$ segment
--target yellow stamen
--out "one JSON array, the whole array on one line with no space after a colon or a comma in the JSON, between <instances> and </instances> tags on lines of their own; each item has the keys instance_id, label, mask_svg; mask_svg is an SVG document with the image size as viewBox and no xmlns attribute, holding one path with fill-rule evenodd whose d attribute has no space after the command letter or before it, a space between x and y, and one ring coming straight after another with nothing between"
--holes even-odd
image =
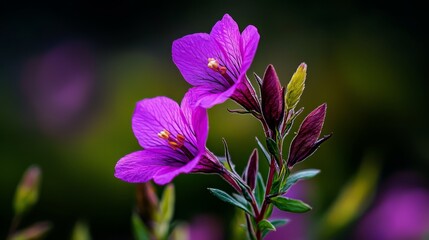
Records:
<instances>
[{"instance_id":1,"label":"yellow stamen","mask_svg":"<svg viewBox=\"0 0 429 240\"><path fill-rule=\"evenodd\" d=\"M216 72L219 67L219 64L217 60L213 58L208 58L208 66L209 68L215 70Z\"/></svg>"},{"instance_id":2,"label":"yellow stamen","mask_svg":"<svg viewBox=\"0 0 429 240\"><path fill-rule=\"evenodd\" d=\"M162 131L158 133L158 137L159 137L166 140L169 139L170 135L170 132L169 131L164 129L163 131L162 129Z\"/></svg>"},{"instance_id":3,"label":"yellow stamen","mask_svg":"<svg viewBox=\"0 0 429 240\"><path fill-rule=\"evenodd\" d=\"M172 136L168 130L165 129L158 133L158 137L167 141L170 147L174 150L175 150L182 147L184 145L185 139L184 135L178 133L176 137Z\"/></svg>"},{"instance_id":4,"label":"yellow stamen","mask_svg":"<svg viewBox=\"0 0 429 240\"><path fill-rule=\"evenodd\" d=\"M172 141L168 141L169 144L172 149L175 150L181 147L181 146L178 142Z\"/></svg>"}]
</instances>

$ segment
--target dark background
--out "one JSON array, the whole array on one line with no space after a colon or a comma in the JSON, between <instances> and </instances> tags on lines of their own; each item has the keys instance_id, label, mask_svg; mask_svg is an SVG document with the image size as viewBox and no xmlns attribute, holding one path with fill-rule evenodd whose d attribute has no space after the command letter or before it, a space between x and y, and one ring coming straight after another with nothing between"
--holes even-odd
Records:
<instances>
[{"instance_id":1,"label":"dark background","mask_svg":"<svg viewBox=\"0 0 429 240\"><path fill-rule=\"evenodd\" d=\"M300 104L306 114L323 102L329 103L324 133L334 132L334 136L314 155L297 168L318 168L323 171L312 183L310 202L314 208L312 216L314 226L322 218L344 186L356 173L363 159L370 158L377 167L378 180L364 201L370 211L373 197L383 192L383 184L395 175L405 172L419 179L419 186L427 187L429 132L427 125L428 109L427 16L423 14L424 6L408 1L391 1L386 4L369 1L171 1L124 1L95 3L86 1L40 3L0 2L0 170L0 236L6 235L12 215L11 204L16 185L25 169L32 164L38 164L44 173L39 203L24 221L23 226L38 220L51 220L55 226L47 239L68 239L76 220L83 219L88 222L94 239L131 239L130 215L134 205L134 186L113 178L114 165L124 154L140 149L131 130L130 120L136 102L143 98L165 95L179 101L189 86L183 79L171 59L171 44L173 40L193 32L209 32L214 23L228 12L242 29L250 23L258 28L261 38L256 56L250 71L262 74L268 64L273 63L282 82L285 86L298 65L305 61L309 67L306 88ZM234 108L235 104L230 101L210 110L210 132L208 147L217 154L223 154L221 136L227 139L234 160L241 170L255 145L254 136L262 136L259 124L249 117L227 114L226 107ZM213 215L223 221L225 236L229 236L228 223L233 209L213 198L204 188L209 187L227 188L217 176L185 175L175 179L177 198L175 219L188 221L199 214ZM364 212L360 211L350 225L334 234L337 239L350 239Z\"/></svg>"}]
</instances>

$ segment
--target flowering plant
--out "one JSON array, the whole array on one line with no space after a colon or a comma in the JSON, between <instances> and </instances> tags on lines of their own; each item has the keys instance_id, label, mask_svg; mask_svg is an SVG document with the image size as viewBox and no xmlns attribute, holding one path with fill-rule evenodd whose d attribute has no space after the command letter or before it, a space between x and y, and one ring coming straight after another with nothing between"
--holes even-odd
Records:
<instances>
[{"instance_id":1,"label":"flowering plant","mask_svg":"<svg viewBox=\"0 0 429 240\"><path fill-rule=\"evenodd\" d=\"M138 101L132 120L132 127L139 144L145 149L127 155L119 160L115 168L115 176L122 180L133 183L140 183L152 180L159 185L171 182L180 173L199 173L218 174L237 191L231 195L219 189L209 188L210 192L218 198L243 210L246 214L246 226L249 239L262 239L266 234L287 223L287 219L270 219L273 206L283 211L301 213L309 211L311 207L300 200L287 198L283 196L296 182L313 177L318 174L320 170L310 169L292 173L293 167L313 154L321 144L329 138L331 134L320 137L327 106L322 104L305 117L290 145L288 152L284 151L284 141L297 117L304 109L295 109L304 90L307 70L305 62L300 64L286 87L283 87L272 64L268 66L262 78L254 74L260 93L259 97L246 74L253 60L259 40L259 35L255 26L248 26L240 33L238 24L227 14L215 24L210 33L199 33L188 35L173 42L172 55L174 62L187 82L193 86L185 95L180 105L166 97L159 97ZM259 169L259 152L256 147L251 154L247 165L242 174L238 173L232 162L226 141L224 141L225 157L218 157L207 148L206 143L209 127L208 122L207 109L217 104L224 103L229 97L244 108L233 112L249 114L259 120L265 132L265 141L256 140L260 150L269 165L269 170L265 179Z\"/></svg>"}]
</instances>

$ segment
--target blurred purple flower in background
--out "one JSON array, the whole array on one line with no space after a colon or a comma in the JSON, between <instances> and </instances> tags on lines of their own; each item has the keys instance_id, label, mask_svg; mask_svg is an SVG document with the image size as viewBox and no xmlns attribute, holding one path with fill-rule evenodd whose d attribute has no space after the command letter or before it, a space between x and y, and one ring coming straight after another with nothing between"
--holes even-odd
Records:
<instances>
[{"instance_id":1,"label":"blurred purple flower in background","mask_svg":"<svg viewBox=\"0 0 429 240\"><path fill-rule=\"evenodd\" d=\"M372 209L366 214L359 224L355 235L355 239L379 240L420 240L429 236L429 190L421 185L418 180L414 175L406 174L402 174L395 177L385 185L384 190L376 200Z\"/></svg>"},{"instance_id":2,"label":"blurred purple flower in background","mask_svg":"<svg viewBox=\"0 0 429 240\"><path fill-rule=\"evenodd\" d=\"M181 173L189 173L193 172L206 173L218 173L223 172L223 167L214 155L206 149L206 143L208 135L208 119L206 109L195 105L196 98L194 93L191 89L184 97L180 106L174 101L166 97L158 97L150 99L145 99L138 102L132 119L132 127L135 135L144 150L134 152L126 156L119 160L115 168L115 176L120 179L129 182L137 183L146 182L152 179L158 184L165 184L171 181L176 176Z\"/></svg>"},{"instance_id":3,"label":"blurred purple flower in background","mask_svg":"<svg viewBox=\"0 0 429 240\"><path fill-rule=\"evenodd\" d=\"M29 124L36 124L46 135L57 138L65 138L76 133L79 129L91 106L94 106L94 99L96 79L96 62L95 55L89 45L78 41L70 41L58 45L47 52L28 61L25 65L23 70L22 83L21 81L25 101L30 113Z\"/></svg>"},{"instance_id":4,"label":"blurred purple flower in background","mask_svg":"<svg viewBox=\"0 0 429 240\"><path fill-rule=\"evenodd\" d=\"M220 220L212 216L208 215L201 215L194 218L189 225L189 240L202 240L200 239L209 240L222 240L223 238L223 229L222 224Z\"/></svg>"},{"instance_id":5,"label":"blurred purple flower in background","mask_svg":"<svg viewBox=\"0 0 429 240\"><path fill-rule=\"evenodd\" d=\"M289 222L285 225L277 228L277 230L269 233L265 239L268 240L274 240L285 239L289 240L302 239L309 239L309 230L310 216L312 212L302 214L290 213L280 210L274 207L272 215L270 219L289 219ZM304 182L299 182L292 187L285 195L285 196L290 198L304 200L302 201L307 202L308 198L309 187L308 183Z\"/></svg>"},{"instance_id":6,"label":"blurred purple flower in background","mask_svg":"<svg viewBox=\"0 0 429 240\"><path fill-rule=\"evenodd\" d=\"M248 81L246 76L246 72L249 68L253 60L260 37L256 28L251 25L247 26L241 34L237 23L226 13L223 18L215 24L210 34L204 33L195 33L178 39L173 42L172 51L173 60L179 69L185 80L195 87L195 89L199 96L201 106L208 108L225 101L230 97L245 108L249 110L260 112L260 107L257 100L255 91Z\"/></svg>"}]
</instances>

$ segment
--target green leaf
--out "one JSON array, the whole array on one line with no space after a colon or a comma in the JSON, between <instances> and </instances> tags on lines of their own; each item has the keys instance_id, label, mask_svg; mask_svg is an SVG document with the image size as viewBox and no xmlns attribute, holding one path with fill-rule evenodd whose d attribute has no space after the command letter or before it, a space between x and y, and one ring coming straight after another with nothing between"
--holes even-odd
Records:
<instances>
[{"instance_id":1,"label":"green leaf","mask_svg":"<svg viewBox=\"0 0 429 240\"><path fill-rule=\"evenodd\" d=\"M221 200L228 203L233 205L243 210L253 216L253 214L251 210L246 206L225 192L221 190L213 188L208 188L209 191L215 196Z\"/></svg>"},{"instance_id":2,"label":"green leaf","mask_svg":"<svg viewBox=\"0 0 429 240\"><path fill-rule=\"evenodd\" d=\"M169 223L171 220L173 216L175 199L174 186L173 184L170 184L165 187L160 203L159 216L159 221L162 222Z\"/></svg>"},{"instance_id":3,"label":"green leaf","mask_svg":"<svg viewBox=\"0 0 429 240\"><path fill-rule=\"evenodd\" d=\"M286 191L294 184L300 180L303 180L311 178L315 176L320 173L320 170L316 169L306 169L308 170L303 170L290 175L287 179L286 182L286 184L282 187L281 192L285 192Z\"/></svg>"},{"instance_id":4,"label":"green leaf","mask_svg":"<svg viewBox=\"0 0 429 240\"><path fill-rule=\"evenodd\" d=\"M172 219L174 211L175 196L174 189L174 185L172 184L168 184L164 189L164 190L161 201L160 202L158 211L156 214L156 223L154 229L154 233L157 239L164 239L167 237L170 223Z\"/></svg>"},{"instance_id":5,"label":"green leaf","mask_svg":"<svg viewBox=\"0 0 429 240\"><path fill-rule=\"evenodd\" d=\"M280 155L279 156L279 151L276 141L270 138L267 138L266 142L267 146L268 149L271 154L274 155L277 160L280 161L279 157Z\"/></svg>"},{"instance_id":6,"label":"green leaf","mask_svg":"<svg viewBox=\"0 0 429 240\"><path fill-rule=\"evenodd\" d=\"M278 176L277 173L274 179L270 193L271 194L275 194L279 193L280 187L282 181L281 176Z\"/></svg>"},{"instance_id":7,"label":"green leaf","mask_svg":"<svg viewBox=\"0 0 429 240\"><path fill-rule=\"evenodd\" d=\"M273 204L279 209L283 211L298 213L302 213L307 212L312 209L309 205L299 200L293 199L288 198L280 196L278 196L270 199Z\"/></svg>"},{"instance_id":8,"label":"green leaf","mask_svg":"<svg viewBox=\"0 0 429 240\"><path fill-rule=\"evenodd\" d=\"M287 222L288 224L290 220L288 219L274 219L272 220L271 221L271 222L276 228L287 224Z\"/></svg>"},{"instance_id":9,"label":"green leaf","mask_svg":"<svg viewBox=\"0 0 429 240\"><path fill-rule=\"evenodd\" d=\"M288 223L290 221L287 219L274 219L276 220L271 220L270 222L273 226L277 228L284 225ZM268 231L264 231L262 235L263 238L270 232Z\"/></svg>"},{"instance_id":10,"label":"green leaf","mask_svg":"<svg viewBox=\"0 0 429 240\"><path fill-rule=\"evenodd\" d=\"M269 221L266 219L261 220L258 224L258 228L262 231L268 230L269 231L276 231L276 229L274 225Z\"/></svg>"},{"instance_id":11,"label":"green leaf","mask_svg":"<svg viewBox=\"0 0 429 240\"><path fill-rule=\"evenodd\" d=\"M267 210L266 211L264 215L265 216L263 217L268 219L271 215L273 210L273 206L272 204L268 204Z\"/></svg>"},{"instance_id":12,"label":"green leaf","mask_svg":"<svg viewBox=\"0 0 429 240\"><path fill-rule=\"evenodd\" d=\"M150 240L150 234L148 230L144 225L137 213L133 212L132 217L132 223L134 235L135 240Z\"/></svg>"},{"instance_id":13,"label":"green leaf","mask_svg":"<svg viewBox=\"0 0 429 240\"><path fill-rule=\"evenodd\" d=\"M257 137L255 137L256 140L258 145L262 151L268 163L269 166L271 162L271 158L269 153L265 148L263 144L261 143Z\"/></svg>"},{"instance_id":14,"label":"green leaf","mask_svg":"<svg viewBox=\"0 0 429 240\"><path fill-rule=\"evenodd\" d=\"M231 159L231 158L228 146L226 141L223 137L222 140L222 141L224 145L225 156L226 162L227 163L226 168L230 171L236 172L235 171L235 167L232 162Z\"/></svg>"},{"instance_id":15,"label":"green leaf","mask_svg":"<svg viewBox=\"0 0 429 240\"><path fill-rule=\"evenodd\" d=\"M257 181L255 191L255 198L258 205L259 206L261 207L263 203L265 197L265 193L266 189L265 188L265 184L261 174L258 171L257 177Z\"/></svg>"}]
</instances>

